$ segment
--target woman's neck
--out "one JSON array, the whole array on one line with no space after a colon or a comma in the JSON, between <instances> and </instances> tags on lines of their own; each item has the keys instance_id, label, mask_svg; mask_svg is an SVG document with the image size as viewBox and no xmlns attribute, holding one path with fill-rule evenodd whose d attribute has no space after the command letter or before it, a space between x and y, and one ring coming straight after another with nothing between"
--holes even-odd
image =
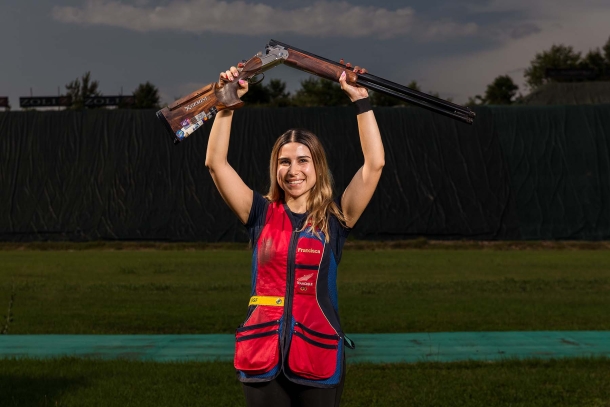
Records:
<instances>
[{"instance_id":1,"label":"woman's neck","mask_svg":"<svg viewBox=\"0 0 610 407\"><path fill-rule=\"evenodd\" d=\"M303 213L307 212L307 200L302 197L300 197L296 199L292 199L288 196L285 200L285 202L289 209L294 213Z\"/></svg>"}]
</instances>

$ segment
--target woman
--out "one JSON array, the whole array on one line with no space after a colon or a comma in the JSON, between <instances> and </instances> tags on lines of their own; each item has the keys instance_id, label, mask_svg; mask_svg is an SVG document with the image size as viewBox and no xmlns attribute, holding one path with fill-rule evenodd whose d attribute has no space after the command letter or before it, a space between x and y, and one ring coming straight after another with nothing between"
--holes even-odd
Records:
<instances>
[{"instance_id":1,"label":"woman","mask_svg":"<svg viewBox=\"0 0 610 407\"><path fill-rule=\"evenodd\" d=\"M246 321L236 330L235 366L249 407L266 406L339 406L345 372L344 346L349 342L344 336L339 322L336 286L336 273L345 239L367 206L377 186L384 164L384 151L378 127L365 88L348 85L344 71L340 79L341 87L356 107L357 117L364 162L339 199L333 200L332 181L322 146L316 136L306 130L296 129L287 131L276 142L272 150L270 162L270 189L265 197L249 188L227 161L227 155L233 111L223 110L215 118L207 147L206 164L223 199L248 229L253 245L252 290ZM219 87L239 76L239 68L232 67L220 74ZM239 98L248 91L248 82L240 81ZM355 66L354 73L366 73L364 69Z\"/></svg>"}]
</instances>

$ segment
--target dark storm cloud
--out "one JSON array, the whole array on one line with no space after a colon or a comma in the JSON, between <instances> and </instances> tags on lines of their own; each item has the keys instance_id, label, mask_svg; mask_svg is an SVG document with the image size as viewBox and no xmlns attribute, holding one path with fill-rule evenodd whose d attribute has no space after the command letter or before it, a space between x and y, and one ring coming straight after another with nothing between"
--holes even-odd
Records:
<instances>
[{"instance_id":1,"label":"dark storm cloud","mask_svg":"<svg viewBox=\"0 0 610 407\"><path fill-rule=\"evenodd\" d=\"M129 93L147 79L159 87L166 103L216 79L220 70L263 49L268 39L273 38L331 59L345 58L366 67L375 74L400 83L408 83L415 78L426 91L434 91L461 103L474 94L481 94L495 76L513 71L515 81L521 80L523 69L536 53L556 43L567 43L582 52L603 45L610 33L607 27L610 16L607 0L582 0L577 4L564 0L471 0L459 2L447 0L385 0L354 0L305 2L301 0L250 0L246 1L192 0L154 0L106 1L58 0L51 3L34 0L9 0L0 2L0 33L3 39L3 58L0 80L0 96L9 96L14 109L18 104L18 97L28 95L31 87L35 95L56 95L58 91L65 92L65 84L89 70L104 94ZM290 90L294 91L307 74L285 67L280 67L268 72L267 78L278 78L286 81Z\"/></svg>"},{"instance_id":2,"label":"dark storm cloud","mask_svg":"<svg viewBox=\"0 0 610 407\"><path fill-rule=\"evenodd\" d=\"M169 3L165 5L127 3L118 1L92 0L81 6L57 6L53 8L53 16L57 21L81 25L102 25L118 27L141 32L164 30L179 32L204 33L212 32L239 35L267 35L287 33L315 37L343 37L352 38L371 37L386 39L408 35L430 39L469 35L476 33L476 24L470 23L463 24L447 19L434 21L416 17L415 11L410 7L392 9L371 5L356 5L343 1L318 1L312 4L289 9L271 6L262 2L250 3L239 1L230 2L215 0L192 0Z\"/></svg>"}]
</instances>

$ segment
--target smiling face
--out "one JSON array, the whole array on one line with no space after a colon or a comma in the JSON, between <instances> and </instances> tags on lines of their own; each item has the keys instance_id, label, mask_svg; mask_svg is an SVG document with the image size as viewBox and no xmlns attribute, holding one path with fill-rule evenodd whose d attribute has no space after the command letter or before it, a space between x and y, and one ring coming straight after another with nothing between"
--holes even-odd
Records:
<instances>
[{"instance_id":1,"label":"smiling face","mask_svg":"<svg viewBox=\"0 0 610 407\"><path fill-rule=\"evenodd\" d=\"M293 200L301 200L306 201L309 193L316 183L316 172L311 153L309 148L303 144L295 142L291 142L282 146L279 151L277 163L277 181L280 187L284 191L286 202Z\"/></svg>"}]
</instances>

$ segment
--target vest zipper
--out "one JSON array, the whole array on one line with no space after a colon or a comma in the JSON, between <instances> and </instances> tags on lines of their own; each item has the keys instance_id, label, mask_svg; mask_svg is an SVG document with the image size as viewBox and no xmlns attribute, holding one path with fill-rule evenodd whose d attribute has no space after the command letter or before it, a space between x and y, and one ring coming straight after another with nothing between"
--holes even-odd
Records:
<instances>
[{"instance_id":1,"label":"vest zipper","mask_svg":"<svg viewBox=\"0 0 610 407\"><path fill-rule=\"evenodd\" d=\"M284 349L284 353L287 349L287 339L288 331L291 327L292 311L292 303L294 292L294 287L293 280L295 272L296 253L296 249L298 242L298 234L299 236L298 228L295 228L292 233L288 255L288 269L285 306L285 317L283 337Z\"/></svg>"}]
</instances>

